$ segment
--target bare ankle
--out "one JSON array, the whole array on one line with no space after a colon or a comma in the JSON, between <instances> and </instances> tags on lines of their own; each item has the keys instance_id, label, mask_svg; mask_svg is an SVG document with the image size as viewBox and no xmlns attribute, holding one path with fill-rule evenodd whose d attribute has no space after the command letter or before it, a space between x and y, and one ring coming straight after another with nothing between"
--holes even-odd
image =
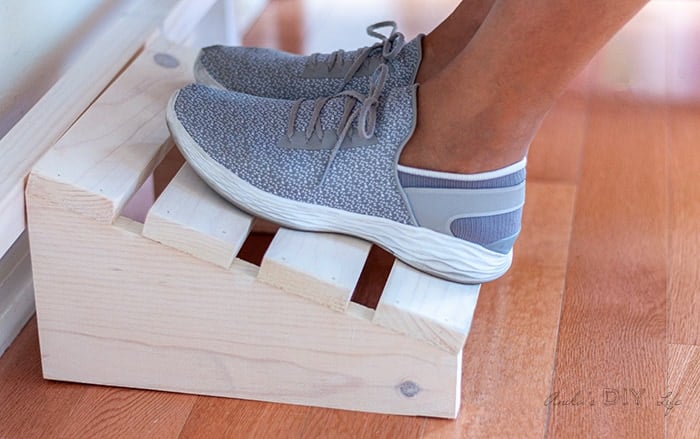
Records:
<instances>
[{"instance_id":1,"label":"bare ankle","mask_svg":"<svg viewBox=\"0 0 700 439\"><path fill-rule=\"evenodd\" d=\"M458 173L478 173L501 168L519 161L524 157L543 116L537 113L521 114L503 106L488 106L476 112L459 111L464 102L452 109L453 102L449 100L449 95L440 95L430 87L419 87L418 112L416 129L401 153L399 161L402 165L438 171Z\"/></svg>"}]
</instances>

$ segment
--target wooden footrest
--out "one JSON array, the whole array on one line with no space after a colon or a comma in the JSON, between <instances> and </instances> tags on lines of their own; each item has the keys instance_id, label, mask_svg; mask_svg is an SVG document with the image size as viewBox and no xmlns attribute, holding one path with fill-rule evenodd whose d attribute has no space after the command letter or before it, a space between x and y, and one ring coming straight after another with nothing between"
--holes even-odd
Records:
<instances>
[{"instance_id":1,"label":"wooden footrest","mask_svg":"<svg viewBox=\"0 0 700 439\"><path fill-rule=\"evenodd\" d=\"M172 92L189 81L194 52L158 40L150 44L33 170L27 188L28 215L44 376L51 379L144 388L398 414L454 418L459 410L462 354L480 286L455 284L428 276L396 261L375 310L351 301L371 245L352 237L279 229L258 267L236 257L250 231L253 218L230 205L209 189L187 165L181 169L149 211L144 225L121 216L122 209L172 145L164 120L165 103ZM164 57L176 62L158 63Z\"/></svg>"}]
</instances>

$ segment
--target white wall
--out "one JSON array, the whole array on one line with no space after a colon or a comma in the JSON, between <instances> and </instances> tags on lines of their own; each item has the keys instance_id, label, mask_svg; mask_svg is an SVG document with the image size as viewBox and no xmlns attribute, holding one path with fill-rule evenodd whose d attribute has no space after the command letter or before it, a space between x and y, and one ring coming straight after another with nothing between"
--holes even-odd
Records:
<instances>
[{"instance_id":1,"label":"white wall","mask_svg":"<svg viewBox=\"0 0 700 439\"><path fill-rule=\"evenodd\" d=\"M79 53L94 32L126 2L115 0L0 0L0 138L9 130L51 86L61 75L74 57Z\"/></svg>"}]
</instances>

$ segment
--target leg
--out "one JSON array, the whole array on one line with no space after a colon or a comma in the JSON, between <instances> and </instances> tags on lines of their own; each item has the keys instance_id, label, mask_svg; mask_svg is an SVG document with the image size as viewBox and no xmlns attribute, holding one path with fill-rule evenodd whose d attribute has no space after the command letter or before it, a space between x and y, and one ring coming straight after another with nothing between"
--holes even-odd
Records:
<instances>
[{"instance_id":1,"label":"leg","mask_svg":"<svg viewBox=\"0 0 700 439\"><path fill-rule=\"evenodd\" d=\"M495 0L463 0L451 14L437 27L426 36L423 41L423 59L417 77L417 82L422 83L434 76L450 63L464 48L474 36L494 4Z\"/></svg>"},{"instance_id":2,"label":"leg","mask_svg":"<svg viewBox=\"0 0 700 439\"><path fill-rule=\"evenodd\" d=\"M402 165L460 173L473 173L499 168L519 160L526 155L528 147L547 111L572 79L596 53L648 0L621 0L614 2L606 0L529 0L525 1L497 0L472 39L446 67L419 86L417 129L403 151L400 160Z\"/></svg>"}]
</instances>

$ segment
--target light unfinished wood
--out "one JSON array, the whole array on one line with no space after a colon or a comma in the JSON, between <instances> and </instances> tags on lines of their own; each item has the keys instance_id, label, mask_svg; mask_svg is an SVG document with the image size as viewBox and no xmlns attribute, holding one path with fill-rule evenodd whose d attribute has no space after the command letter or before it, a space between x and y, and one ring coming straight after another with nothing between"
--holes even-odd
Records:
<instances>
[{"instance_id":1,"label":"light unfinished wood","mask_svg":"<svg viewBox=\"0 0 700 439\"><path fill-rule=\"evenodd\" d=\"M142 237L140 224L121 218L114 224L103 224L41 197L54 191L43 186L56 184L31 174L28 187L29 220L44 374L47 378L121 386L147 388L388 413L454 417L459 397L461 353L454 355L372 324L370 311L352 303L346 313L339 313L256 281L258 268L238 260L227 271Z\"/></svg>"},{"instance_id":2,"label":"light unfinished wood","mask_svg":"<svg viewBox=\"0 0 700 439\"><path fill-rule=\"evenodd\" d=\"M395 261L373 317L373 322L396 331L431 343L449 352L456 353L462 350L470 328L479 293L480 285L470 285L454 283L422 273L397 260Z\"/></svg>"},{"instance_id":3,"label":"light unfinished wood","mask_svg":"<svg viewBox=\"0 0 700 439\"><path fill-rule=\"evenodd\" d=\"M24 230L24 201L17 195L23 192L25 179L34 164L68 129L99 94L113 79L142 46L145 40L157 27L167 14L174 0L159 0L150 2L135 2L107 28L97 36L86 50L56 83L0 141L0 196L0 250L1 255Z\"/></svg>"},{"instance_id":4,"label":"light unfinished wood","mask_svg":"<svg viewBox=\"0 0 700 439\"><path fill-rule=\"evenodd\" d=\"M335 310L343 311L347 308L371 246L368 242L347 236L296 231L280 228L276 234L263 259L258 276L258 280L282 289L287 292L307 298Z\"/></svg>"},{"instance_id":5,"label":"light unfinished wood","mask_svg":"<svg viewBox=\"0 0 700 439\"><path fill-rule=\"evenodd\" d=\"M700 347L695 345L689 345L669 344L668 351L668 372L667 385L664 393L658 396L657 403L665 413L667 426L666 430L668 438L691 439L698 437L700 421Z\"/></svg>"},{"instance_id":6,"label":"light unfinished wood","mask_svg":"<svg viewBox=\"0 0 700 439\"><path fill-rule=\"evenodd\" d=\"M144 236L224 268L230 266L248 235L251 227L253 218L237 209L223 199L205 184L189 165L184 165L149 211L143 229Z\"/></svg>"},{"instance_id":7,"label":"light unfinished wood","mask_svg":"<svg viewBox=\"0 0 700 439\"><path fill-rule=\"evenodd\" d=\"M149 175L167 151L169 134L165 121L165 107L168 99L175 90L192 80L192 66L195 50L180 48L163 40L159 40L150 45L70 129L62 138L37 164L32 170L32 174L57 182L45 188L55 190L42 196L61 202L70 209L105 223L111 223L129 199ZM175 68L159 65L153 57L157 54L164 54L179 62Z\"/></svg>"}]
</instances>

